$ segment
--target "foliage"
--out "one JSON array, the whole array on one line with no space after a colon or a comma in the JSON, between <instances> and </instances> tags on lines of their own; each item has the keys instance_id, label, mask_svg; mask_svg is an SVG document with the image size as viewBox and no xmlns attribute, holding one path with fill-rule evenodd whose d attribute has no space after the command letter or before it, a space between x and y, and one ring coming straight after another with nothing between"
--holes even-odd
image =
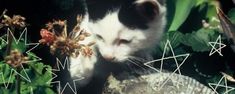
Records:
<instances>
[{"instance_id":1,"label":"foliage","mask_svg":"<svg viewBox=\"0 0 235 94\"><path fill-rule=\"evenodd\" d=\"M54 92L51 88L50 81L52 79L52 75L50 71L46 71L51 69L52 68L48 65L43 64L43 63L38 61L35 54L31 52L27 53L25 53L29 49L28 45L24 45L26 40L22 38L23 39L19 39L19 42L13 41L11 45L12 47L12 49L18 49L20 52L27 54L27 58L28 57L30 62L27 62L29 63L23 65L24 67L25 68L18 72L25 77L24 71L24 69L28 76L31 81L32 82L30 82L26 80L21 77L20 82L20 94L29 94L33 93L40 94L38 93L47 94L54 94ZM0 94L16 94L16 87L15 85L17 80L16 77L17 73L11 70L14 69L16 69L15 68L9 65L3 60L1 60L0 63ZM7 50L3 50L10 44L7 44L3 41L1 46L2 48L0 51L1 51L0 56L4 57L6 52L5 51ZM6 37L2 37L2 40L7 40L6 39ZM9 86L8 84L9 82Z\"/></svg>"},{"instance_id":2,"label":"foliage","mask_svg":"<svg viewBox=\"0 0 235 94\"><path fill-rule=\"evenodd\" d=\"M178 29L183 23L185 21L191 10L194 6L196 2L194 1L196 0L173 0L175 1L171 1L169 2L173 4L170 4L176 7L169 9L172 11L174 11L174 15L172 16L171 14L171 17L173 17L173 20L169 29L169 31L173 31Z\"/></svg>"},{"instance_id":3,"label":"foliage","mask_svg":"<svg viewBox=\"0 0 235 94\"><path fill-rule=\"evenodd\" d=\"M216 9L218 2L215 0L173 0L175 1L170 1L166 4L168 4L168 8L170 12L169 15L175 15L172 17L168 17L168 25L169 25L167 29L168 31L165 35L160 43L158 51L160 54L163 51L166 40L170 40L172 46L175 52L175 54L190 53L191 54L188 63L194 63L190 65L197 64L195 65L200 64L202 60L196 59L191 59L193 58L198 58L197 56L203 55L203 57L205 53L208 53L211 49L211 45L210 47L209 42L214 42L218 37L218 36L223 34L223 32L221 28L220 27L219 19L217 17L217 13ZM209 82L217 84L222 76L221 71L226 72L230 72L227 74L234 75L235 71L230 69L233 66L229 66L227 61L224 61L219 63L224 63L226 69L218 71L216 75L210 75L210 78L206 78L206 81L202 81L200 82L205 82L204 84L208 85ZM197 23L191 22L194 20L188 18L197 18L198 15L194 15L193 17L189 17L190 15L193 11L197 11L197 13L200 13L200 11L205 11L205 13L202 18L200 22L204 21L204 23ZM190 24L200 25L201 26L197 30L187 31L186 32L182 29L179 28L184 27L188 28L186 27ZM228 16L234 25L235 22L235 9L231 9L228 13ZM218 89L219 94L220 93L224 93L226 89ZM222 42L226 43L227 41L225 37L226 36L222 36ZM203 78L200 73L196 74L192 74L194 75L198 75ZM204 58L211 58L209 54ZM235 92L235 91L232 91L228 94L234 94ZM211 63L208 61L204 60L205 62L203 63ZM196 68L192 70L197 70L197 67L193 67ZM204 80L200 78L196 80ZM229 43L225 45L229 46ZM214 57L220 57L215 55ZM210 67L209 70L213 70ZM235 86L230 84L229 84L231 86ZM226 82L222 82L222 84L224 83ZM169 51L166 52L170 53ZM204 66L207 67L209 66Z\"/></svg>"}]
</instances>

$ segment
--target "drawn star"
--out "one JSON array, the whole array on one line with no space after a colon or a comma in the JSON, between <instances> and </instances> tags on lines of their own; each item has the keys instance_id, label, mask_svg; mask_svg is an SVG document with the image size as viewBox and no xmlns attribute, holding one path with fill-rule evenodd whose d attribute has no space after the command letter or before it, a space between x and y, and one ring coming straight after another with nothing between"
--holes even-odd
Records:
<instances>
[{"instance_id":1,"label":"drawn star","mask_svg":"<svg viewBox=\"0 0 235 94\"><path fill-rule=\"evenodd\" d=\"M48 69L46 70L50 72L55 76L46 83L50 84L54 84L55 83L59 85L58 91L60 91L57 93L62 94L63 94L65 89L68 87L69 87L71 91L75 94L77 94L76 83L76 82L84 79L84 77L81 77L72 81L72 83L73 85L70 84L71 82L67 81L65 85L62 87L61 85L61 81L52 81L57 78L58 78L58 75L55 73L54 73L55 72L59 72L63 70L67 70L69 69L69 65L68 62L69 64L68 60L69 61L68 57L66 57L64 63L62 64L60 60L57 58L56 57L57 64L56 62L56 67L58 68L49 70ZM53 71L55 71L53 72L52 71Z\"/></svg>"},{"instance_id":2,"label":"drawn star","mask_svg":"<svg viewBox=\"0 0 235 94\"><path fill-rule=\"evenodd\" d=\"M225 92L222 94L230 94L228 93L234 90L235 90L235 88L230 86L228 86L227 81L227 79L225 75L223 75L223 76L219 81L217 84L213 83L208 83L208 84L212 89L214 92L214 93L219 94L217 91L218 87L223 88L225 88ZM224 79L224 84L223 82ZM214 87L213 88L213 86L214 86Z\"/></svg>"},{"instance_id":3,"label":"drawn star","mask_svg":"<svg viewBox=\"0 0 235 94\"><path fill-rule=\"evenodd\" d=\"M0 37L0 50L7 45L7 41L5 41L3 37L8 36L6 34Z\"/></svg>"},{"instance_id":4,"label":"drawn star","mask_svg":"<svg viewBox=\"0 0 235 94\"><path fill-rule=\"evenodd\" d=\"M209 44L212 48L210 52L209 56L211 56L215 53L217 53L215 52L219 53L220 56L223 56L221 52L221 49L225 48L227 46L221 42L221 37L220 34L216 40L216 42L209 42ZM217 47L216 48L216 46L217 46Z\"/></svg>"},{"instance_id":5,"label":"drawn star","mask_svg":"<svg viewBox=\"0 0 235 94\"><path fill-rule=\"evenodd\" d=\"M184 64L186 60L189 56L191 54L187 54L175 55L175 54L171 45L170 41L168 39L167 41L164 48L163 54L161 59L159 59L151 61L144 63L144 65L156 71L157 72L161 73L160 74L164 72L162 72L163 70L163 66L164 60L173 59L174 59L175 62L177 67L171 74L171 75L167 77L167 79L162 83L164 84L158 83L157 87L158 86L160 86L159 90L162 89L163 86L171 79L173 81L172 79L173 75L174 74L178 71L179 74L181 75L180 67ZM159 62L159 61L161 62L160 66L160 70L155 68L154 66L153 68L152 64L155 62ZM165 57L166 53L166 52L170 47L170 50L172 54L172 56ZM177 57L178 58L180 57L185 57L182 61L181 63L178 63ZM180 84L179 82L176 83Z\"/></svg>"},{"instance_id":6,"label":"drawn star","mask_svg":"<svg viewBox=\"0 0 235 94\"><path fill-rule=\"evenodd\" d=\"M32 47L30 49L26 51L26 54L29 56L31 56L35 58L34 60L30 60L26 61L26 63L39 61L42 59L32 54L31 53L32 50L36 48L39 44L40 43L27 43L27 29L26 27L20 35L19 39L16 39L11 30L8 27L7 34L7 40L3 40L5 39L1 38L2 42L3 41L7 44L9 43L9 39L8 39L10 35L13 37L13 41L17 44L15 45L19 44L20 40L24 39L25 41L24 45ZM10 76L7 81L6 83L6 81L3 75L5 75L1 72L0 71L0 76L2 80L4 83L5 88L8 88L9 84L12 79L13 72L14 73L16 73L17 74L25 80L29 82L31 82L31 80L25 70L23 65L21 63L20 65L22 69L23 73L24 74L22 74L18 72L13 68L11 68L11 71Z\"/></svg>"}]
</instances>

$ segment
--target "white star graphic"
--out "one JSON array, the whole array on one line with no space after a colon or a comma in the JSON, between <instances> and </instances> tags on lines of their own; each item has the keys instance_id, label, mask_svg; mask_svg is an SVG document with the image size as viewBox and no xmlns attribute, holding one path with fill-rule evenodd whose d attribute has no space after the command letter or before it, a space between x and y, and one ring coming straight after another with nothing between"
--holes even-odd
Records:
<instances>
[{"instance_id":1,"label":"white star graphic","mask_svg":"<svg viewBox=\"0 0 235 94\"><path fill-rule=\"evenodd\" d=\"M26 53L27 55L32 56L36 59L35 60L27 61L30 62L34 62L42 60L41 58L36 56L32 54L31 53L32 50L39 46L39 43L26 43L28 42L27 37L27 28L24 29L19 38L20 39L16 39L15 37L9 28L8 29L7 36L11 35L12 37L13 35L13 39L16 43L17 45L24 36L25 43L23 43L27 46L31 46L31 49L27 50ZM9 39L8 38L9 38L8 36L7 38L7 45L9 41Z\"/></svg>"},{"instance_id":2,"label":"white star graphic","mask_svg":"<svg viewBox=\"0 0 235 94\"><path fill-rule=\"evenodd\" d=\"M61 66L63 71L64 69L65 71L66 65L68 70L69 68L68 60L69 62L68 57L66 57L63 65L60 60L57 58L56 57L57 63L56 64L57 68L55 69L48 70L48 69L46 70L50 72L55 76L46 83L51 84L55 83L59 84L58 92L59 91L58 93L61 94L63 94L65 89L67 88L65 87L69 87L71 91L75 94L77 94L76 83L76 82L81 80L85 78L83 77L81 77L77 79L73 80L73 85L72 85L68 82L66 82L66 83L62 88L61 90L61 81L53 81L52 83L52 79L53 80L59 76L55 73L51 71L53 71L58 72L62 70L60 68Z\"/></svg>"},{"instance_id":3,"label":"white star graphic","mask_svg":"<svg viewBox=\"0 0 235 94\"><path fill-rule=\"evenodd\" d=\"M223 56L221 52L221 49L225 48L227 46L221 42L221 37L220 34L216 40L216 42L209 42L209 44L212 48L209 54L209 56L211 56L215 53L217 53L215 52L219 53L220 56ZM219 47L216 47L217 44Z\"/></svg>"},{"instance_id":4,"label":"white star graphic","mask_svg":"<svg viewBox=\"0 0 235 94\"><path fill-rule=\"evenodd\" d=\"M235 91L235 88L227 85L227 80L225 74L219 81L217 84L213 83L208 83L210 87L211 87L214 92L214 93L219 94L216 90L219 88L217 87L225 88L225 92L222 94L231 94L229 92L233 91L234 89ZM224 83L223 85L223 81L224 79ZM214 86L216 87L213 87Z\"/></svg>"},{"instance_id":5,"label":"white star graphic","mask_svg":"<svg viewBox=\"0 0 235 94\"><path fill-rule=\"evenodd\" d=\"M5 41L3 37L4 37L8 36L6 34L0 37L0 50L5 46L7 45L7 41Z\"/></svg>"},{"instance_id":6,"label":"white star graphic","mask_svg":"<svg viewBox=\"0 0 235 94\"><path fill-rule=\"evenodd\" d=\"M30 60L26 61L26 63L39 61L42 59L32 54L31 53L32 50L36 48L39 44L40 43L27 43L27 29L26 27L20 35L19 39L16 39L11 30L8 27L7 34L7 40L4 40L2 37L1 40L7 44L9 43L9 39L8 39L10 35L13 37L13 41L17 44L16 45L21 41L19 40L24 39L25 41L24 45L33 47L31 48L30 49L26 51L26 54L29 56L31 56L35 58L34 60ZM0 72L0 74L1 78L4 83L5 88L8 88L10 82L12 78L12 74L15 72L17 74L25 80L29 82L31 82L31 80L25 70L22 64L20 64L21 67L24 75L23 75L15 70L14 68L11 68L11 71L10 76L7 81L7 83L4 77L2 72Z\"/></svg>"},{"instance_id":7,"label":"white star graphic","mask_svg":"<svg viewBox=\"0 0 235 94\"><path fill-rule=\"evenodd\" d=\"M170 80L174 73L176 73L178 70L178 72L181 76L180 66L181 67L189 56L191 54L184 54L178 55L176 56L171 45L169 40L168 39L165 45L163 54L161 59L159 59L151 61L144 63L144 65L156 71L157 73L158 71L161 75L162 72L164 60L170 59L174 59L175 62L177 67L166 80L162 83L159 83L156 85L161 87L157 89L159 90L162 89L163 86ZM151 65L155 62L159 62L157 61L161 61L160 70L157 69L152 66ZM168 45L172 54L172 56L166 57L165 58L166 50L168 49ZM181 57L185 57L181 63L179 64L177 60L177 58L178 58ZM179 82L176 83L180 84Z\"/></svg>"}]
</instances>

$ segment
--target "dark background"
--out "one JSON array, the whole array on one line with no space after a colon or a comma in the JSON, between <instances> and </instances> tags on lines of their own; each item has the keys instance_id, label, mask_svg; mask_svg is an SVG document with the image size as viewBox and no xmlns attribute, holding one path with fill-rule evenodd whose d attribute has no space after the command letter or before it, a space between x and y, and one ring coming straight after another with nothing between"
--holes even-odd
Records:
<instances>
[{"instance_id":1,"label":"dark background","mask_svg":"<svg viewBox=\"0 0 235 94\"><path fill-rule=\"evenodd\" d=\"M23 16L26 17L26 22L30 24L28 28L29 37L31 41L36 42L41 38L40 35L40 29L43 28L45 23L54 19L64 19L68 20L68 27L70 31L72 28L76 23L76 16L79 14L83 14L84 12L84 5L82 4L83 0L0 0L0 11L1 13L4 9L8 10L7 14L11 16L14 14L18 14ZM55 58L50 54L49 49L48 47L41 46L37 49L33 51L38 55L36 56L38 56L42 58L42 62L46 63L44 64L55 65L51 62L55 62ZM80 90L82 94L94 94L98 92L96 91L100 91L101 86L102 88L103 78L94 78L95 80L90 83L87 87L83 88ZM203 52L200 57L202 58L200 59L211 61L211 60L219 62L219 61L224 60L229 60L229 62L234 62L231 57L234 57L234 54L230 54L231 48L227 47L224 52L225 58L212 57L210 58L203 58ZM226 13L232 8L235 7L234 3L230 0L219 0L221 3L223 11ZM214 70L206 71L207 73L215 71L223 70L223 66L222 66L217 68L216 66ZM211 68L211 65L204 65L203 67L209 69L207 68ZM208 56L208 53L204 53L205 56ZM234 64L230 65L234 67ZM201 70L205 70L207 69L203 69Z\"/></svg>"},{"instance_id":2,"label":"dark background","mask_svg":"<svg viewBox=\"0 0 235 94\"><path fill-rule=\"evenodd\" d=\"M85 2L81 0L0 0L0 12L1 12L5 9L9 10L8 11L7 14L9 15L18 14L23 16L26 17L26 22L30 24L29 28L29 33L31 40L31 41L36 42L41 38L40 35L40 29L44 27L44 24L54 19L64 19L68 20L69 31L76 23L76 19L75 21L77 15L80 14L84 13L84 8L82 2ZM222 8L226 14L231 8L235 7L234 2L233 4L232 0L218 0L221 2ZM47 53L43 51L44 53L41 52L41 50L47 49L45 48L41 48L39 53L36 50L37 55L41 56L39 57L44 57L43 60L45 62L49 63L50 56L49 53Z\"/></svg>"}]
</instances>

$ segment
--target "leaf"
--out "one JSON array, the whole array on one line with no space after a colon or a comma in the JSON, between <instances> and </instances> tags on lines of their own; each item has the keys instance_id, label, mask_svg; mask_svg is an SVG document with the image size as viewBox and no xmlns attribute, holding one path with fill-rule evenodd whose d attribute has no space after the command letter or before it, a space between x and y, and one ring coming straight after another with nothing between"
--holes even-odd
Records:
<instances>
[{"instance_id":1,"label":"leaf","mask_svg":"<svg viewBox=\"0 0 235 94\"><path fill-rule=\"evenodd\" d=\"M182 40L184 36L181 32L177 31L173 32L167 32L163 37L159 44L159 49L155 49L159 52L163 52L165 45L168 39L171 43L171 45L173 49L178 47L181 43ZM166 54L167 53L171 50L169 48L166 50ZM166 46L168 47L170 46Z\"/></svg>"},{"instance_id":2,"label":"leaf","mask_svg":"<svg viewBox=\"0 0 235 94\"><path fill-rule=\"evenodd\" d=\"M0 52L3 53L3 48L7 46L7 40L6 42L7 36L6 34L2 36L0 36Z\"/></svg>"},{"instance_id":3,"label":"leaf","mask_svg":"<svg viewBox=\"0 0 235 94\"><path fill-rule=\"evenodd\" d=\"M37 72L37 73L42 74L43 69L49 66L42 64L44 63L36 62L32 62L28 63L29 65L30 66Z\"/></svg>"},{"instance_id":4,"label":"leaf","mask_svg":"<svg viewBox=\"0 0 235 94\"><path fill-rule=\"evenodd\" d=\"M196 2L196 0L175 0L175 13L173 19L173 20L170 27L168 31L174 31L178 30L178 29L183 23L187 18L190 13L191 9L195 6Z\"/></svg>"},{"instance_id":5,"label":"leaf","mask_svg":"<svg viewBox=\"0 0 235 94\"><path fill-rule=\"evenodd\" d=\"M43 70L46 69L44 68L51 69L51 67L46 65L41 64L43 63L39 63L37 64L29 65L32 67L28 69L27 72L28 73L30 78L31 78L32 82L28 84L30 85L28 86L51 86L46 82L50 81L50 78L51 80L52 76L51 72Z\"/></svg>"},{"instance_id":6,"label":"leaf","mask_svg":"<svg viewBox=\"0 0 235 94\"><path fill-rule=\"evenodd\" d=\"M185 45L192 47L193 51L199 52L210 51L211 47L209 44L209 42L212 42L216 40L216 39L219 35L220 34L216 31L211 29L203 29L205 28L199 30L199 31L186 34L185 34L184 38L186 38L181 42Z\"/></svg>"},{"instance_id":7,"label":"leaf","mask_svg":"<svg viewBox=\"0 0 235 94\"><path fill-rule=\"evenodd\" d=\"M209 18L209 22L213 21L214 18L218 16L215 15L217 14L216 10L216 6L214 5L208 5L207 9L207 13L206 18Z\"/></svg>"},{"instance_id":8,"label":"leaf","mask_svg":"<svg viewBox=\"0 0 235 94\"><path fill-rule=\"evenodd\" d=\"M25 52L27 47L24 42L25 41L19 41L21 42L17 43L14 41L12 44L12 49L17 49L21 52Z\"/></svg>"},{"instance_id":9,"label":"leaf","mask_svg":"<svg viewBox=\"0 0 235 94\"><path fill-rule=\"evenodd\" d=\"M15 88L7 89L4 87L0 87L0 94L16 94L16 92Z\"/></svg>"},{"instance_id":10,"label":"leaf","mask_svg":"<svg viewBox=\"0 0 235 94\"><path fill-rule=\"evenodd\" d=\"M175 32L169 32L168 35L168 40L172 41L171 42L172 47L174 48L178 46L179 46L179 45L183 38L183 34L181 32L177 31Z\"/></svg>"},{"instance_id":11,"label":"leaf","mask_svg":"<svg viewBox=\"0 0 235 94\"><path fill-rule=\"evenodd\" d=\"M53 94L55 93L51 93L53 91L49 89L51 88L50 83L49 85L51 78L52 80L52 75L50 71L45 71L44 69L47 68L50 70L51 68L52 67L36 62L38 63L33 63L29 64L30 67L26 69L25 70L29 76L29 77L31 80L31 82L30 83L26 81L24 81L22 80L21 86L22 86L21 90L22 92L20 93L25 94L31 94L27 92L31 92L31 87L33 90L33 91L44 94ZM49 93L47 93L45 92L49 92Z\"/></svg>"},{"instance_id":12,"label":"leaf","mask_svg":"<svg viewBox=\"0 0 235 94\"><path fill-rule=\"evenodd\" d=\"M6 83L6 85L9 81L9 83L13 83L15 79L15 78L14 74L11 75L11 67L9 65L5 64L0 64L0 73L2 72L2 75L0 74L0 84L2 84ZM3 75L3 77L1 76ZM11 80L10 78L11 77Z\"/></svg>"},{"instance_id":13,"label":"leaf","mask_svg":"<svg viewBox=\"0 0 235 94\"><path fill-rule=\"evenodd\" d=\"M5 40L1 37L0 38L0 50L6 46L7 44Z\"/></svg>"},{"instance_id":14,"label":"leaf","mask_svg":"<svg viewBox=\"0 0 235 94\"><path fill-rule=\"evenodd\" d=\"M232 23L235 24L235 8L231 8L233 9L229 10L228 15L229 18Z\"/></svg>"},{"instance_id":15,"label":"leaf","mask_svg":"<svg viewBox=\"0 0 235 94\"><path fill-rule=\"evenodd\" d=\"M207 2L207 0L196 0L196 4L194 5L198 6L202 5L202 4Z\"/></svg>"},{"instance_id":16,"label":"leaf","mask_svg":"<svg viewBox=\"0 0 235 94\"><path fill-rule=\"evenodd\" d=\"M48 87L42 86L35 86L37 87L28 86L26 83L22 83L21 86L22 86L21 89L21 94L56 94L53 90Z\"/></svg>"}]
</instances>

